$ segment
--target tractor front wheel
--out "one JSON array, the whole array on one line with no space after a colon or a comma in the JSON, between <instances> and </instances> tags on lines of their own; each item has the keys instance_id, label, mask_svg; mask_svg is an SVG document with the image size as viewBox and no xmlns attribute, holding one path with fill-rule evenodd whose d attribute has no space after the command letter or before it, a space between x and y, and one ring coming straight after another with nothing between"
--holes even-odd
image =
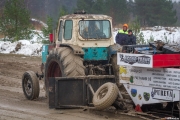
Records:
<instances>
[{"instance_id":1,"label":"tractor front wheel","mask_svg":"<svg viewBox=\"0 0 180 120\"><path fill-rule=\"evenodd\" d=\"M27 71L23 74L22 81L22 86L25 97L29 100L31 100L35 99L39 97L40 87L39 88L39 83L38 79L36 75L33 71Z\"/></svg>"}]
</instances>

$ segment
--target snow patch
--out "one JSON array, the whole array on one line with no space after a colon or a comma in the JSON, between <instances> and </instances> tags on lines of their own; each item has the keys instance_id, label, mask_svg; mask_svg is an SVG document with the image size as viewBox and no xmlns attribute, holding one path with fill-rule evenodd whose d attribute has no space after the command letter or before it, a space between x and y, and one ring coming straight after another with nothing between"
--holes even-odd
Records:
<instances>
[{"instance_id":1,"label":"snow patch","mask_svg":"<svg viewBox=\"0 0 180 120\"><path fill-rule=\"evenodd\" d=\"M31 18L32 21L38 22L44 26L44 27L48 27L47 24L42 21L38 20L34 18Z\"/></svg>"},{"instance_id":2,"label":"snow patch","mask_svg":"<svg viewBox=\"0 0 180 120\"><path fill-rule=\"evenodd\" d=\"M16 42L12 43L9 41L3 41L3 39L0 40L0 53L7 53L5 54L11 53L18 54L22 54L30 56L41 56L42 47L43 43L42 45L42 40L46 40L48 39L44 37L42 31L34 30L32 30L33 34L32 32L32 39L28 40L20 40Z\"/></svg>"},{"instance_id":3,"label":"snow patch","mask_svg":"<svg viewBox=\"0 0 180 120\"><path fill-rule=\"evenodd\" d=\"M0 53L6 53L6 54L10 53L21 54L32 56L41 56L42 46L42 44L37 43L31 44L30 41L26 40L20 40L20 41L12 43L8 41L9 42L0 41ZM16 47L19 43L20 45L20 50L19 48L16 52Z\"/></svg>"}]
</instances>

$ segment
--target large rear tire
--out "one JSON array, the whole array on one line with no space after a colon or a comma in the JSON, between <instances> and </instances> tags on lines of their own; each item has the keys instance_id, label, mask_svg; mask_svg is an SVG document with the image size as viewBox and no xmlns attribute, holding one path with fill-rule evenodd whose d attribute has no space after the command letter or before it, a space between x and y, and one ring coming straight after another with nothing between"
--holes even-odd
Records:
<instances>
[{"instance_id":1,"label":"large rear tire","mask_svg":"<svg viewBox=\"0 0 180 120\"><path fill-rule=\"evenodd\" d=\"M116 84L108 82L109 83L106 83L99 87L97 91L95 93L93 97L93 103L95 107L97 110L101 110L105 109L110 106L114 103L118 95L118 89L116 85Z\"/></svg>"},{"instance_id":2,"label":"large rear tire","mask_svg":"<svg viewBox=\"0 0 180 120\"><path fill-rule=\"evenodd\" d=\"M40 87L39 88L39 83L38 79L36 75L33 71L27 71L23 74L22 81L22 86L25 97L29 100L31 100L35 99L39 97Z\"/></svg>"},{"instance_id":3,"label":"large rear tire","mask_svg":"<svg viewBox=\"0 0 180 120\"><path fill-rule=\"evenodd\" d=\"M48 97L49 80L50 77L68 77L81 76L85 76L85 68L83 64L83 59L79 56L74 54L71 48L65 47L59 47L61 48L56 48L50 51L50 52L47 59L45 67L45 84L47 95Z\"/></svg>"}]
</instances>

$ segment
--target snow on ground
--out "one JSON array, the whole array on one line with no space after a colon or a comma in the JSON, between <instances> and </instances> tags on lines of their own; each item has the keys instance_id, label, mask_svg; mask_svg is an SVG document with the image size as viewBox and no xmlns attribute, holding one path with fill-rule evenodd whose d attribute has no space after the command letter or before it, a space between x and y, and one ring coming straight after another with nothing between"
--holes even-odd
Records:
<instances>
[{"instance_id":1,"label":"snow on ground","mask_svg":"<svg viewBox=\"0 0 180 120\"><path fill-rule=\"evenodd\" d=\"M7 53L22 54L32 56L41 56L42 46L42 40L45 40L44 35L43 37L42 31L33 30L34 33L32 34L33 36L31 40L22 40L12 43L9 41L3 41L1 38L0 43L0 53L4 53L9 54ZM151 38L149 37L153 37L154 40L161 40L166 42L167 39L170 42L176 42L180 44L180 27L164 27L157 26L153 27L145 28L141 29L142 34L143 32L144 38L147 41ZM118 31L118 29L115 29L117 30L113 32L114 39Z\"/></svg>"},{"instance_id":2,"label":"snow on ground","mask_svg":"<svg viewBox=\"0 0 180 120\"><path fill-rule=\"evenodd\" d=\"M20 49L15 53L18 54L33 55L38 56L36 55L41 55L42 48L42 44L38 43L33 43L32 45L29 41L25 40L21 40L19 41L21 44L21 49Z\"/></svg>"},{"instance_id":3,"label":"snow on ground","mask_svg":"<svg viewBox=\"0 0 180 120\"><path fill-rule=\"evenodd\" d=\"M4 53L9 54L7 53L22 54L32 56L39 56L41 55L42 47L43 43L42 45L42 40L48 40L46 39L45 39L42 33L42 31L33 30L34 33L32 35L32 39L28 40L20 40L16 42L12 43L9 41L3 41L1 38L0 43L0 53Z\"/></svg>"},{"instance_id":4,"label":"snow on ground","mask_svg":"<svg viewBox=\"0 0 180 120\"><path fill-rule=\"evenodd\" d=\"M32 56L40 56L41 54L42 48L42 44L40 43L35 43L33 44L29 42L31 41L25 40L20 40L20 41L12 43L10 41L4 42L5 41L0 41L0 53L8 53L6 54L10 53L21 54Z\"/></svg>"},{"instance_id":5,"label":"snow on ground","mask_svg":"<svg viewBox=\"0 0 180 120\"><path fill-rule=\"evenodd\" d=\"M32 43L42 43L42 40L47 40L47 38L45 38L42 31L36 30L32 30L33 34L32 32L32 39L29 41Z\"/></svg>"},{"instance_id":6,"label":"snow on ground","mask_svg":"<svg viewBox=\"0 0 180 120\"><path fill-rule=\"evenodd\" d=\"M172 43L174 43L175 42L180 44L180 28L178 27L166 27L156 26L154 27L142 29L142 32L146 41L150 39L151 36L155 41L157 40L161 40L165 42Z\"/></svg>"}]
</instances>

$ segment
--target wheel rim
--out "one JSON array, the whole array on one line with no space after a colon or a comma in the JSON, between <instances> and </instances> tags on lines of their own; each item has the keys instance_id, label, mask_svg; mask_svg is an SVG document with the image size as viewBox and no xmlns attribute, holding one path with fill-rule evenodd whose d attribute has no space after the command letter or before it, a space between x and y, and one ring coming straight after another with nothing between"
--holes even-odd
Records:
<instances>
[{"instance_id":1,"label":"wheel rim","mask_svg":"<svg viewBox=\"0 0 180 120\"><path fill-rule=\"evenodd\" d=\"M46 74L47 74L45 83L47 84L45 84L46 86L47 89L49 85L49 78L52 77L61 77L62 75L62 74L59 64L55 61L53 61L49 63Z\"/></svg>"},{"instance_id":2,"label":"wheel rim","mask_svg":"<svg viewBox=\"0 0 180 120\"><path fill-rule=\"evenodd\" d=\"M48 76L47 75L48 79L50 77L61 77L62 76L60 68L58 63L54 61L52 61L49 66L48 69L48 74L47 72Z\"/></svg>"},{"instance_id":3,"label":"wheel rim","mask_svg":"<svg viewBox=\"0 0 180 120\"><path fill-rule=\"evenodd\" d=\"M99 100L103 98L104 98L104 97L107 93L108 92L108 88L106 87L102 89L99 93L97 97Z\"/></svg>"},{"instance_id":4,"label":"wheel rim","mask_svg":"<svg viewBox=\"0 0 180 120\"><path fill-rule=\"evenodd\" d=\"M32 87L32 81L28 78L26 77L24 81L24 87L25 91L28 96L32 94L32 89L33 85Z\"/></svg>"}]
</instances>

